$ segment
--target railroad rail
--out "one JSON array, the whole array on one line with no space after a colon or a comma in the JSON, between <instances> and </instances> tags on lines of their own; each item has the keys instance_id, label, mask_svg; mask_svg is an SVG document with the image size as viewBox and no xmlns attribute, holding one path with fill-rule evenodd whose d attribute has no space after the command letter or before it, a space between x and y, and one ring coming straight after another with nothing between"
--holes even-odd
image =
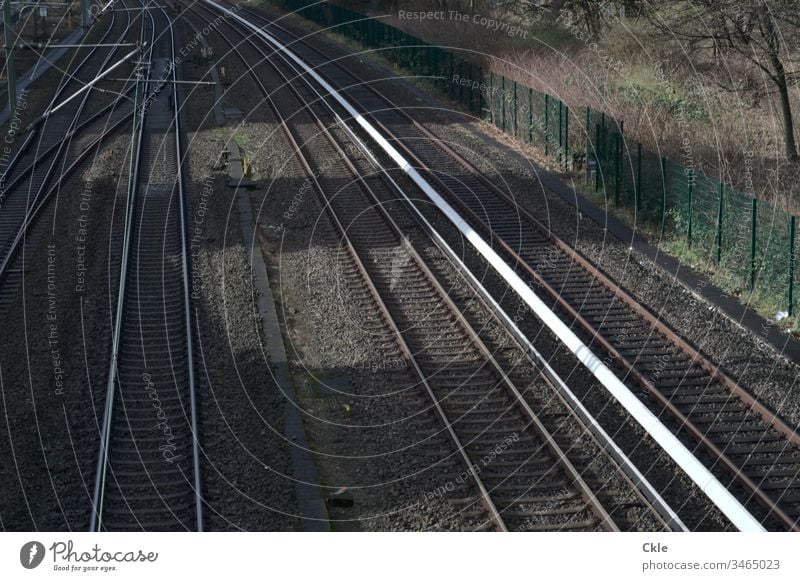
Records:
<instances>
[{"instance_id":1,"label":"railroad rail","mask_svg":"<svg viewBox=\"0 0 800 581\"><path fill-rule=\"evenodd\" d=\"M742 490L736 493L743 503L751 505L754 498L767 512L766 521L774 528L800 530L800 454L798 434L777 415L654 314L649 311L587 259L556 236L476 168L369 83L342 65L341 59L332 59L292 32L245 8L248 14L295 53L324 80L342 94L414 166L461 215L473 229L481 234L524 278L546 294L568 324L577 323L593 347L613 359L620 377L633 380L649 395L653 409L668 412L674 421L669 424L673 432L693 438L712 459L705 464L713 468L724 468Z\"/></svg>"},{"instance_id":2,"label":"railroad rail","mask_svg":"<svg viewBox=\"0 0 800 581\"><path fill-rule=\"evenodd\" d=\"M344 152L342 144L349 143L348 135L337 125L333 114L320 105L321 100L285 61L278 60L231 23L224 24L234 33L219 35L245 65L280 124L339 235L350 259L343 268L343 277L352 288L364 281L368 290L362 310L375 313L375 334L388 327L400 352L427 395L457 456L468 472L487 517L482 525L502 530L619 530L618 519L627 529L636 525L602 504L563 448L565 442L552 435L525 398L532 381L542 383L544 378L530 375L519 369L508 374L446 292L382 204L375 190L388 187L364 160ZM257 70L269 66L279 77L278 89L268 90ZM494 462L479 469L477 459L514 441ZM186 9L209 22L200 12L212 11L197 4ZM241 50L247 44L255 51L256 61L248 60ZM293 103L282 107L276 104L280 95ZM331 159L341 160L341 169L330 169ZM240 43L230 39L235 35L244 37ZM571 439L565 446L574 446L577 440ZM664 529L669 526L656 514ZM651 510L644 498L641 505Z\"/></svg>"},{"instance_id":3,"label":"railroad rail","mask_svg":"<svg viewBox=\"0 0 800 581\"><path fill-rule=\"evenodd\" d=\"M90 531L146 530L150 531L203 530L203 511L199 445L198 405L195 385L186 221L187 204L183 172L180 111L173 22L162 6L144 2L150 36L143 73L137 83L135 123L116 314L90 524Z\"/></svg>"},{"instance_id":4,"label":"railroad rail","mask_svg":"<svg viewBox=\"0 0 800 581\"><path fill-rule=\"evenodd\" d=\"M49 119L43 115L29 126L25 139L0 175L0 181L6 182L9 175L13 173L24 157L37 134L41 139L37 145L37 150L48 147L61 141L60 137L68 125L61 125L54 117L55 127L49 126L47 131L38 131ZM90 46L88 52L74 68L62 77L58 86L45 110L48 111L55 106L68 89L80 84L79 75L83 72L93 73L96 68L91 61L103 56L98 46ZM109 19L108 26L97 44L104 44L114 30L117 15L113 14ZM127 13L122 34L118 37L117 42L122 41L130 26L130 15ZM110 59L110 55L106 55L105 62ZM42 158L41 153L35 157Z\"/></svg>"},{"instance_id":5,"label":"railroad rail","mask_svg":"<svg viewBox=\"0 0 800 581\"><path fill-rule=\"evenodd\" d=\"M55 113L42 116L30 126L23 140L2 176L3 186L0 196L0 307L7 307L13 299L22 277L22 268L16 265L15 260L34 222L39 218L52 196L57 193L70 175L83 164L98 147L126 123L132 113L132 108L128 107L130 89L125 89L117 96L83 118L96 92L87 90L80 99L75 99ZM47 111L53 108L68 90L78 85L78 74L105 68L118 51L114 50L103 53L93 46L89 52L64 79L47 106ZM113 13L101 42L116 32L116 42L123 42L132 27L130 13L126 12L125 20L118 20ZM104 119L100 133L71 157L72 143L84 132L89 131Z\"/></svg>"}]
</instances>

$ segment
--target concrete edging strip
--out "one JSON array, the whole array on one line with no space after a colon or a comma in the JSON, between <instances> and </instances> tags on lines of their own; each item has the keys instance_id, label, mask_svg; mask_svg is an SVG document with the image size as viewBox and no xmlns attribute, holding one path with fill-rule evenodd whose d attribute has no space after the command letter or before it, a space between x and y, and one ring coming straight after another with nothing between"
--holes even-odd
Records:
<instances>
[{"instance_id":1,"label":"concrete edging strip","mask_svg":"<svg viewBox=\"0 0 800 581\"><path fill-rule=\"evenodd\" d=\"M265 263L257 239L248 190L237 186L235 193L238 199L238 207L243 240L254 287L258 295L258 309L261 317L266 349L273 372L271 378L287 399L284 420L284 434L291 447L291 462L294 474L296 499L300 512L302 527L305 532L330 532L329 519L325 503L322 497L315 467L311 458L301 416L296 401L294 386L289 376L288 360L282 338L279 321Z\"/></svg>"}]
</instances>

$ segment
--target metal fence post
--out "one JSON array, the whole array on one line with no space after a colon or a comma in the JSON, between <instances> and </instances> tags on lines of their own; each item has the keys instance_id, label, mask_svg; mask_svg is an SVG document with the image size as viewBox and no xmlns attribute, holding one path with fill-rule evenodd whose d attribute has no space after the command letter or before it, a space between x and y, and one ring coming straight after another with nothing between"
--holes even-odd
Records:
<instances>
[{"instance_id":1,"label":"metal fence post","mask_svg":"<svg viewBox=\"0 0 800 581\"><path fill-rule=\"evenodd\" d=\"M530 86L528 89L528 142L532 144L533 132L532 104L533 102L533 90Z\"/></svg>"},{"instance_id":2,"label":"metal fence post","mask_svg":"<svg viewBox=\"0 0 800 581\"><path fill-rule=\"evenodd\" d=\"M473 64L470 64L470 97L469 95L470 103L470 111L477 115L480 111L480 107L474 104L475 100L475 82L477 81L476 68ZM478 82L478 96L480 93L480 86Z\"/></svg>"},{"instance_id":3,"label":"metal fence post","mask_svg":"<svg viewBox=\"0 0 800 581\"><path fill-rule=\"evenodd\" d=\"M585 159L585 182L588 186L591 177L590 174L590 165L589 163L591 151L591 109L587 106L585 109L585 130L586 136Z\"/></svg>"},{"instance_id":4,"label":"metal fence post","mask_svg":"<svg viewBox=\"0 0 800 581\"><path fill-rule=\"evenodd\" d=\"M756 271L757 234L757 199L753 198L751 202L751 242L750 265L750 287L751 291L755 289Z\"/></svg>"},{"instance_id":5,"label":"metal fence post","mask_svg":"<svg viewBox=\"0 0 800 581\"><path fill-rule=\"evenodd\" d=\"M662 238L666 223L666 202L667 180L667 175L666 171L667 163L667 157L662 155L661 160L662 186L661 207L661 227L660 231Z\"/></svg>"},{"instance_id":6,"label":"metal fence post","mask_svg":"<svg viewBox=\"0 0 800 581\"><path fill-rule=\"evenodd\" d=\"M564 171L569 171L569 109L565 102L564 107Z\"/></svg>"},{"instance_id":7,"label":"metal fence post","mask_svg":"<svg viewBox=\"0 0 800 581\"><path fill-rule=\"evenodd\" d=\"M494 114L494 100L495 102L494 93L494 74L490 70L490 78L489 83L490 87L489 94L489 106L488 108L491 121L493 125L497 126L496 120L496 116Z\"/></svg>"},{"instance_id":8,"label":"metal fence post","mask_svg":"<svg viewBox=\"0 0 800 581\"><path fill-rule=\"evenodd\" d=\"M454 62L454 56L452 52L449 55L450 66L448 78L449 93L452 97L454 94L452 79L455 73Z\"/></svg>"},{"instance_id":9,"label":"metal fence post","mask_svg":"<svg viewBox=\"0 0 800 581\"><path fill-rule=\"evenodd\" d=\"M724 185L721 181L718 186L718 206L717 229L717 243L716 262L718 266L721 261L722 234L723 220L723 207Z\"/></svg>"},{"instance_id":10,"label":"metal fence post","mask_svg":"<svg viewBox=\"0 0 800 581\"><path fill-rule=\"evenodd\" d=\"M514 137L518 136L517 135L517 81L514 81Z\"/></svg>"},{"instance_id":11,"label":"metal fence post","mask_svg":"<svg viewBox=\"0 0 800 581\"><path fill-rule=\"evenodd\" d=\"M606 149L606 138L607 136L605 118L605 114L603 111L601 114L601 127L599 149L599 155L602 156L603 163L605 163L607 150Z\"/></svg>"},{"instance_id":12,"label":"metal fence post","mask_svg":"<svg viewBox=\"0 0 800 581\"><path fill-rule=\"evenodd\" d=\"M558 149L556 153L557 159L563 157L563 138L562 134L563 118L563 103L559 98L558 103Z\"/></svg>"},{"instance_id":13,"label":"metal fence post","mask_svg":"<svg viewBox=\"0 0 800 581\"><path fill-rule=\"evenodd\" d=\"M463 75L464 61L460 59L459 62L459 84L458 82L459 90L459 100L463 105L464 97L464 86L462 81Z\"/></svg>"},{"instance_id":14,"label":"metal fence post","mask_svg":"<svg viewBox=\"0 0 800 581\"><path fill-rule=\"evenodd\" d=\"M687 212L688 214L687 218L688 224L687 235L688 245L691 249L693 233L693 198L694 176L694 170L691 168L687 170L687 181L688 201L687 199L688 207ZM641 148L641 143L639 147Z\"/></svg>"},{"instance_id":15,"label":"metal fence post","mask_svg":"<svg viewBox=\"0 0 800 581\"><path fill-rule=\"evenodd\" d=\"M483 106L483 89L482 91L483 83L483 71L482 67L478 67L478 78L480 85L478 89L478 114L479 118L482 118Z\"/></svg>"},{"instance_id":16,"label":"metal fence post","mask_svg":"<svg viewBox=\"0 0 800 581\"><path fill-rule=\"evenodd\" d=\"M614 155L615 189L615 206L619 207L620 203L621 161L621 136L619 133L615 133Z\"/></svg>"},{"instance_id":17,"label":"metal fence post","mask_svg":"<svg viewBox=\"0 0 800 581\"><path fill-rule=\"evenodd\" d=\"M595 126L596 134L594 148L595 170L595 192L599 191L600 187L601 171L601 164L600 159L599 146L601 135L601 126L598 122Z\"/></svg>"},{"instance_id":18,"label":"metal fence post","mask_svg":"<svg viewBox=\"0 0 800 581\"><path fill-rule=\"evenodd\" d=\"M636 183L634 189L635 201L634 199L635 212L638 214L641 205L642 183L642 146L640 142L637 142L637 172Z\"/></svg>"},{"instance_id":19,"label":"metal fence post","mask_svg":"<svg viewBox=\"0 0 800 581\"><path fill-rule=\"evenodd\" d=\"M544 145L545 151L545 155L549 155L549 96L546 92L544 95L545 121L544 119L544 135L545 141Z\"/></svg>"},{"instance_id":20,"label":"metal fence post","mask_svg":"<svg viewBox=\"0 0 800 581\"><path fill-rule=\"evenodd\" d=\"M506 131L506 79L504 75L501 78L501 121L502 125L501 128L503 133L507 132Z\"/></svg>"},{"instance_id":21,"label":"metal fence post","mask_svg":"<svg viewBox=\"0 0 800 581\"><path fill-rule=\"evenodd\" d=\"M793 304L793 291L794 281L795 259L795 225L796 219L793 215L790 217L789 228L789 261L788 284L788 315L791 317L794 311Z\"/></svg>"}]
</instances>

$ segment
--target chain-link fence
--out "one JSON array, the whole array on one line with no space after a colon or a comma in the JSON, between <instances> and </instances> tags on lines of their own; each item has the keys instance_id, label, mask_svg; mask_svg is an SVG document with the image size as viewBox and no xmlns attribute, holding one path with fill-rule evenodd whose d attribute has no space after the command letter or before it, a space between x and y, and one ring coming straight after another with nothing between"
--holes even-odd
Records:
<instances>
[{"instance_id":1,"label":"chain-link fence","mask_svg":"<svg viewBox=\"0 0 800 581\"><path fill-rule=\"evenodd\" d=\"M581 168L585 161L587 182L616 207L629 209L637 221L647 221L662 234L683 239L696 255L708 260L735 290L755 290L792 315L796 309L795 276L795 218L778 208L735 190L716 180L643 148L640 143L625 138L624 123L585 107L578 114L557 98L486 70L457 52L436 47L383 22L333 4L312 2L308 0L277 0L281 7L358 42L366 48L378 49L383 57L416 75L428 79L432 86L460 102L466 110L522 141L539 147L565 170Z\"/></svg>"}]
</instances>

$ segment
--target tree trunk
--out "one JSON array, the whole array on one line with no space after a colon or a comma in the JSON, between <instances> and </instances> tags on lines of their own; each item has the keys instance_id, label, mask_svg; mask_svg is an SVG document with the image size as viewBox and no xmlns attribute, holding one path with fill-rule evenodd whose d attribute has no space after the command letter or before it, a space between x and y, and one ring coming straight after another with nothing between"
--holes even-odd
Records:
<instances>
[{"instance_id":1,"label":"tree trunk","mask_svg":"<svg viewBox=\"0 0 800 581\"><path fill-rule=\"evenodd\" d=\"M800 157L798 153L794 135L794 126L791 109L791 105L787 86L785 77L778 84L783 120L785 139L785 147L786 155L788 160L794 162L800 161Z\"/></svg>"},{"instance_id":2,"label":"tree trunk","mask_svg":"<svg viewBox=\"0 0 800 581\"><path fill-rule=\"evenodd\" d=\"M796 162L800 159L798 153L794 135L794 127L785 69L781 60L779 43L774 24L772 20L772 16L766 13L761 13L762 28L767 44L767 51L774 73L771 78L778 88L783 119L785 147L786 156L789 161Z\"/></svg>"}]
</instances>

